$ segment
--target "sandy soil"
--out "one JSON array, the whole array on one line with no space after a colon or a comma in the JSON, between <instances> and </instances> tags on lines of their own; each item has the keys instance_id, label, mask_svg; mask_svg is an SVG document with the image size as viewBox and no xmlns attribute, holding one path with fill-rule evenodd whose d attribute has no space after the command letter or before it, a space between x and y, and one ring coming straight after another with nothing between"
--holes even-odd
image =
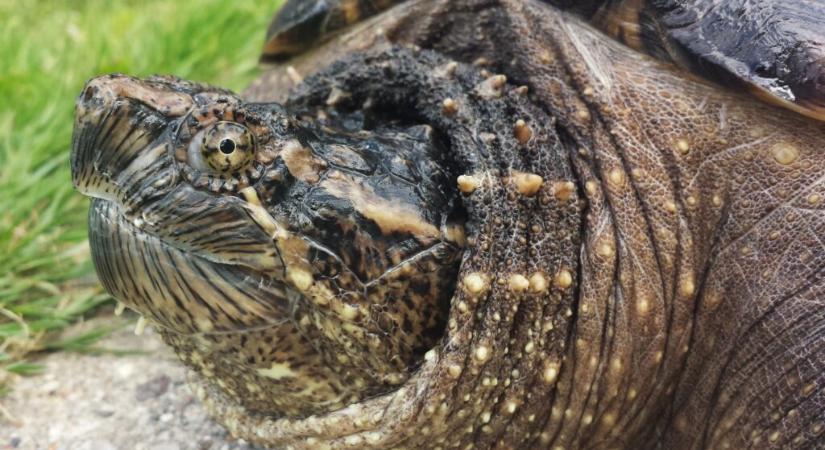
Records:
<instances>
[{"instance_id":1,"label":"sandy soil","mask_svg":"<svg viewBox=\"0 0 825 450\"><path fill-rule=\"evenodd\" d=\"M128 327L105 340L101 345L107 348L140 350L142 354L125 356L102 355L98 356L58 353L46 356L40 360L47 368L44 375L19 379L9 396L0 400L1 404L15 417L15 423L0 422L0 450L15 449L74 450L113 450L117 449L154 450L253 450L253 446L232 439L208 417L205 411L193 396L185 382L185 370L149 327L139 338Z\"/></svg>"}]
</instances>

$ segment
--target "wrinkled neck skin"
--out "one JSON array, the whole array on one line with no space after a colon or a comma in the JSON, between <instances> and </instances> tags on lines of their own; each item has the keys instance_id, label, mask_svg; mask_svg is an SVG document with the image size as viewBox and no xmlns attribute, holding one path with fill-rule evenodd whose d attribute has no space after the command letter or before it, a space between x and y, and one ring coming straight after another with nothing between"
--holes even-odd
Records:
<instances>
[{"instance_id":1,"label":"wrinkled neck skin","mask_svg":"<svg viewBox=\"0 0 825 450\"><path fill-rule=\"evenodd\" d=\"M825 361L824 252L825 157L823 125L709 85L614 43L580 22L535 1L431 1L404 3L291 64L300 75L315 73L344 51L369 49L378 53L391 42L416 44L462 62L488 63L487 71L507 74L509 84L529 86L528 100L542 110L524 121L538 133L525 143L529 158L508 155L495 161L465 155L466 174L481 182L468 195L470 249L463 262L444 340L428 354L419 370L401 389L332 413L299 421L249 416L229 400L205 388L199 392L216 415L239 437L279 448L435 448L669 448L806 448L822 441ZM423 104L442 105L445 81L421 84L432 91L406 93L397 81L404 76L390 70L383 85L356 69L338 68L300 88L294 102L322 96L324 83L335 83L358 96L370 97L368 89L402 92L431 122L441 120ZM250 100L282 100L296 73L277 66L246 93ZM544 181L535 196L526 200L511 171L537 174ZM484 102L469 94L458 101L458 114L484 114ZM467 139L480 138L489 124L477 117L466 117ZM514 116L511 127L489 130L502 146L519 133ZM381 58L362 62L392 65ZM443 75L432 67L431 79Z\"/></svg>"}]
</instances>

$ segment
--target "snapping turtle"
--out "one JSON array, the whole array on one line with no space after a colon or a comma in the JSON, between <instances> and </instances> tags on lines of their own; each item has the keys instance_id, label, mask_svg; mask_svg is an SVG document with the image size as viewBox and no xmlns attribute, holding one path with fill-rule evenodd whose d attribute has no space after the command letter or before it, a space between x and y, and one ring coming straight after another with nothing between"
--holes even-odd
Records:
<instances>
[{"instance_id":1,"label":"snapping turtle","mask_svg":"<svg viewBox=\"0 0 825 450\"><path fill-rule=\"evenodd\" d=\"M367 2L292 2L271 28L267 56L290 61L263 75L244 95L171 77L102 76L89 82L78 99L71 163L74 186L91 197L90 238L96 268L107 291L151 320L192 371L196 391L216 417L237 437L277 448L812 448L823 445L825 392L825 248L825 175L824 128L820 122L718 87L612 40L583 21L583 15L618 37L600 17L621 19L668 16L687 1L577 3L518 0ZM704 30L689 23L658 28L661 43L685 30ZM795 95L812 101L783 104L816 117L816 95ZM367 3L377 15L346 30ZM310 34L312 45L295 45L294 30ZM756 85L746 72L727 71L731 78ZM707 44L721 35L699 32L693 36ZM800 73L776 76L783 84Z\"/></svg>"}]
</instances>

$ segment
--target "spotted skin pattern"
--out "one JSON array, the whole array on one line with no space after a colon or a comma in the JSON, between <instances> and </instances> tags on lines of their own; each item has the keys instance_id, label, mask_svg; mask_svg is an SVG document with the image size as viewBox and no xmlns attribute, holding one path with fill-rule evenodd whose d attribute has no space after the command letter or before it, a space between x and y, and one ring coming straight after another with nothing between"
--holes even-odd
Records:
<instances>
[{"instance_id":1,"label":"spotted skin pattern","mask_svg":"<svg viewBox=\"0 0 825 450\"><path fill-rule=\"evenodd\" d=\"M503 448L625 448L629 449L778 448L819 448L825 439L825 308L823 304L825 257L825 154L819 150L825 136L822 124L705 83L610 40L579 20L538 2L513 0L422 0L404 3L263 77L244 96L249 101L277 102L318 115L378 112L376 117L425 123L444 139L446 156L466 213L466 243L443 335L404 382L381 394L311 417L271 416L246 408L247 397L226 392L213 377L193 376L196 393L235 436L273 448ZM296 74L307 76L295 87Z\"/></svg>"}]
</instances>

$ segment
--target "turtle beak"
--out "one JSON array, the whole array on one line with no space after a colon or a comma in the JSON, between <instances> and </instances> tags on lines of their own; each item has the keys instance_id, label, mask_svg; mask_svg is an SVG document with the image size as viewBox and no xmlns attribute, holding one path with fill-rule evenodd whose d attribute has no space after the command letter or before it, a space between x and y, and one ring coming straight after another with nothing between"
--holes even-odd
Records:
<instances>
[{"instance_id":1,"label":"turtle beak","mask_svg":"<svg viewBox=\"0 0 825 450\"><path fill-rule=\"evenodd\" d=\"M122 75L108 75L89 80L76 102L76 118L72 142L71 163L72 182L77 190L87 196L114 201L128 208L133 207L139 202L162 194L177 180L169 150L170 124L189 110L193 103L192 97L184 93L174 91L170 86L159 82L149 82Z\"/></svg>"}]
</instances>

